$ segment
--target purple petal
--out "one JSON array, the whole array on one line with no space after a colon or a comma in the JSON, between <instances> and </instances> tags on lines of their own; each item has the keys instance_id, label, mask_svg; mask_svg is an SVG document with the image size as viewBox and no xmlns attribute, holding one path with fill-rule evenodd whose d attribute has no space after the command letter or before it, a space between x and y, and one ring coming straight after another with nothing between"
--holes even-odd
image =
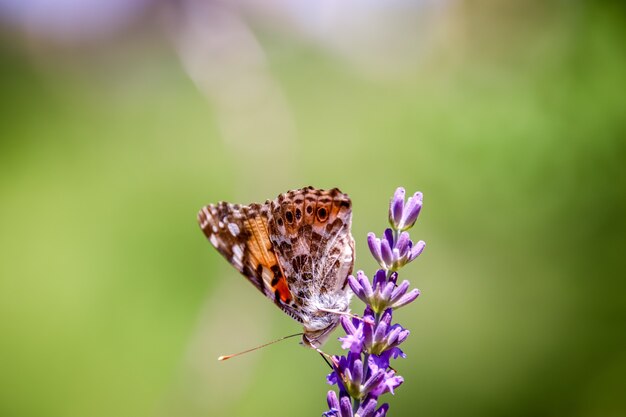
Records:
<instances>
[{"instance_id":1,"label":"purple petal","mask_svg":"<svg viewBox=\"0 0 626 417\"><path fill-rule=\"evenodd\" d=\"M394 260L391 262L395 264L398 263L401 258L400 252L398 248L393 248L392 251L392 259ZM396 269L395 267L394 269Z\"/></svg>"},{"instance_id":2,"label":"purple petal","mask_svg":"<svg viewBox=\"0 0 626 417\"><path fill-rule=\"evenodd\" d=\"M372 346L373 342L373 325L371 324L365 324L363 328L363 345L366 346Z\"/></svg>"},{"instance_id":3,"label":"purple petal","mask_svg":"<svg viewBox=\"0 0 626 417\"><path fill-rule=\"evenodd\" d=\"M404 342L408 337L410 333L410 331L406 329L403 329L398 336L397 343L398 345Z\"/></svg>"},{"instance_id":4,"label":"purple petal","mask_svg":"<svg viewBox=\"0 0 626 417\"><path fill-rule=\"evenodd\" d=\"M375 234L370 232L369 234L368 232L367 240L370 251L375 260L379 263L382 261L381 249L380 244L380 239L376 238Z\"/></svg>"},{"instance_id":5,"label":"purple petal","mask_svg":"<svg viewBox=\"0 0 626 417\"><path fill-rule=\"evenodd\" d=\"M381 292L381 298L385 300L389 300L390 299L394 289L395 289L395 284L392 282L388 282L383 288Z\"/></svg>"},{"instance_id":6,"label":"purple petal","mask_svg":"<svg viewBox=\"0 0 626 417\"><path fill-rule=\"evenodd\" d=\"M363 362L360 360L355 360L353 367L352 377L351 379L354 383L359 385L362 383L363 379Z\"/></svg>"},{"instance_id":7,"label":"purple petal","mask_svg":"<svg viewBox=\"0 0 626 417\"><path fill-rule=\"evenodd\" d=\"M402 256L404 256L405 255L407 250L412 246L409 233L407 232L402 232L399 237L397 242L396 242L395 246L399 251Z\"/></svg>"},{"instance_id":8,"label":"purple petal","mask_svg":"<svg viewBox=\"0 0 626 417\"><path fill-rule=\"evenodd\" d=\"M380 369L385 371L389 367L389 363L392 353L389 351L385 351L380 355L372 354L368 359L368 365L370 369L374 372Z\"/></svg>"},{"instance_id":9,"label":"purple petal","mask_svg":"<svg viewBox=\"0 0 626 417\"><path fill-rule=\"evenodd\" d=\"M357 353L361 351L362 347L362 340L356 335L346 335L337 339L342 342L341 347L343 349L348 349L352 352Z\"/></svg>"},{"instance_id":10,"label":"purple petal","mask_svg":"<svg viewBox=\"0 0 626 417\"><path fill-rule=\"evenodd\" d=\"M389 215L389 220L392 225L397 226L401 220L403 211L405 195L405 191L403 187L398 187L395 192L390 202Z\"/></svg>"},{"instance_id":11,"label":"purple petal","mask_svg":"<svg viewBox=\"0 0 626 417\"><path fill-rule=\"evenodd\" d=\"M403 329L399 324L395 324L397 325L392 326L388 333L386 337L388 345L393 345L397 341L399 336Z\"/></svg>"},{"instance_id":12,"label":"purple petal","mask_svg":"<svg viewBox=\"0 0 626 417\"><path fill-rule=\"evenodd\" d=\"M399 376L393 376L385 379L385 384L387 388L392 395L395 395L394 389L401 385L404 381L403 377Z\"/></svg>"},{"instance_id":13,"label":"purple petal","mask_svg":"<svg viewBox=\"0 0 626 417\"><path fill-rule=\"evenodd\" d=\"M386 372L389 367L389 363L391 358L389 351L384 351L381 355L371 354L368 362L370 369L374 372L381 370Z\"/></svg>"},{"instance_id":14,"label":"purple petal","mask_svg":"<svg viewBox=\"0 0 626 417\"><path fill-rule=\"evenodd\" d=\"M392 318L392 310L393 309L389 308L387 309L386 309L381 317L381 322L384 322L388 325L386 326L390 326Z\"/></svg>"},{"instance_id":15,"label":"purple petal","mask_svg":"<svg viewBox=\"0 0 626 417\"><path fill-rule=\"evenodd\" d=\"M336 392L332 390L330 390L327 395L327 400L328 406L331 410L338 410L339 408L339 401L337 397Z\"/></svg>"},{"instance_id":16,"label":"purple petal","mask_svg":"<svg viewBox=\"0 0 626 417\"><path fill-rule=\"evenodd\" d=\"M336 371L334 371L327 375L326 379L328 384L330 385L334 385L338 383L338 377Z\"/></svg>"},{"instance_id":17,"label":"purple petal","mask_svg":"<svg viewBox=\"0 0 626 417\"><path fill-rule=\"evenodd\" d=\"M373 417L375 410L376 412L377 399L372 397L369 397L362 403L357 412L357 414L361 417Z\"/></svg>"},{"instance_id":18,"label":"purple petal","mask_svg":"<svg viewBox=\"0 0 626 417\"><path fill-rule=\"evenodd\" d=\"M364 289L358 281L354 276L350 275L348 277L348 283L353 292L362 300L365 302L364 298L365 294L364 293Z\"/></svg>"},{"instance_id":19,"label":"purple petal","mask_svg":"<svg viewBox=\"0 0 626 417\"><path fill-rule=\"evenodd\" d=\"M385 376L385 372L383 369L379 369L362 385L362 393L365 395L371 392L377 392L381 390L385 391L386 385Z\"/></svg>"},{"instance_id":20,"label":"purple petal","mask_svg":"<svg viewBox=\"0 0 626 417\"><path fill-rule=\"evenodd\" d=\"M392 272L390 276L388 281L394 283L395 285L397 281L398 273L396 272Z\"/></svg>"},{"instance_id":21,"label":"purple petal","mask_svg":"<svg viewBox=\"0 0 626 417\"><path fill-rule=\"evenodd\" d=\"M344 396L340 398L340 408L341 417L353 417L352 409L351 404L350 397L346 396Z\"/></svg>"},{"instance_id":22,"label":"purple petal","mask_svg":"<svg viewBox=\"0 0 626 417\"><path fill-rule=\"evenodd\" d=\"M384 240L380 240L380 247L383 263L384 261L385 266L387 266L391 265L393 261L393 257L391 247L386 239L382 239Z\"/></svg>"},{"instance_id":23,"label":"purple petal","mask_svg":"<svg viewBox=\"0 0 626 417\"><path fill-rule=\"evenodd\" d=\"M392 308L396 309L401 307L412 302L420 295L420 291L417 289L413 289L408 293L401 297L397 302L393 303Z\"/></svg>"},{"instance_id":24,"label":"purple petal","mask_svg":"<svg viewBox=\"0 0 626 417\"><path fill-rule=\"evenodd\" d=\"M382 269L379 269L375 275L374 278L373 283L373 287L374 291L378 288L385 282L386 282L386 271Z\"/></svg>"},{"instance_id":25,"label":"purple petal","mask_svg":"<svg viewBox=\"0 0 626 417\"><path fill-rule=\"evenodd\" d=\"M358 333L358 331L351 319L345 316L341 316L340 321L342 326L348 335L353 335Z\"/></svg>"},{"instance_id":26,"label":"purple petal","mask_svg":"<svg viewBox=\"0 0 626 417\"><path fill-rule=\"evenodd\" d=\"M409 260L410 261L414 260L416 258L421 254L425 247L425 242L423 241L419 241L418 243L414 245L411 249Z\"/></svg>"},{"instance_id":27,"label":"purple petal","mask_svg":"<svg viewBox=\"0 0 626 417\"><path fill-rule=\"evenodd\" d=\"M394 303L395 302L405 294L410 284L408 280L404 280L399 286L395 288L392 294L390 299L390 303Z\"/></svg>"},{"instance_id":28,"label":"purple petal","mask_svg":"<svg viewBox=\"0 0 626 417\"><path fill-rule=\"evenodd\" d=\"M384 237L392 248L395 246L394 234L392 230L393 229L387 228L384 232Z\"/></svg>"},{"instance_id":29,"label":"purple petal","mask_svg":"<svg viewBox=\"0 0 626 417\"><path fill-rule=\"evenodd\" d=\"M376 412L373 417L385 417L389 408L389 407L388 403L384 403Z\"/></svg>"},{"instance_id":30,"label":"purple petal","mask_svg":"<svg viewBox=\"0 0 626 417\"><path fill-rule=\"evenodd\" d=\"M398 347L397 346L384 352L384 354L388 355L388 359L386 360L392 359L390 358L396 359L399 357L406 358L406 354Z\"/></svg>"},{"instance_id":31,"label":"purple petal","mask_svg":"<svg viewBox=\"0 0 626 417\"><path fill-rule=\"evenodd\" d=\"M363 272L359 278L359 282L363 290L365 297L370 298L371 298L373 294L373 290L370 283L368 278L367 277Z\"/></svg>"},{"instance_id":32,"label":"purple petal","mask_svg":"<svg viewBox=\"0 0 626 417\"><path fill-rule=\"evenodd\" d=\"M400 225L403 230L405 230L413 226L420 212L422 205L423 196L421 192L416 192L413 196L408 199L406 205L404 206L402 218Z\"/></svg>"},{"instance_id":33,"label":"purple petal","mask_svg":"<svg viewBox=\"0 0 626 417\"><path fill-rule=\"evenodd\" d=\"M381 321L376 328L373 335L374 339L375 342L379 342L383 340L385 337L387 333L388 327L387 323Z\"/></svg>"}]
</instances>

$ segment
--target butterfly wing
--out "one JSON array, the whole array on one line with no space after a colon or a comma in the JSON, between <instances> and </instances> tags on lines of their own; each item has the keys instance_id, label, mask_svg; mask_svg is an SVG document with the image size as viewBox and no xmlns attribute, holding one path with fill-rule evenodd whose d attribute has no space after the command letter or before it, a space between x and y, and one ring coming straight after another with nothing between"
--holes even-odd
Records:
<instances>
[{"instance_id":1,"label":"butterfly wing","mask_svg":"<svg viewBox=\"0 0 626 417\"><path fill-rule=\"evenodd\" d=\"M269 236L267 224L269 212L269 202L263 205L255 204L244 206L222 202L203 207L198 214L198 221L205 235L212 245L240 272L256 287L288 314L295 319L302 322L300 315L290 307L293 301L284 273L281 268Z\"/></svg>"},{"instance_id":2,"label":"butterfly wing","mask_svg":"<svg viewBox=\"0 0 626 417\"><path fill-rule=\"evenodd\" d=\"M199 224L208 240L236 269L286 313L309 328L336 325L339 316L333 315L325 320L319 309L346 309L350 299L345 290L348 276L352 271L354 259L354 242L350 232L351 222L351 203L349 197L336 189L326 191L308 187L281 194L273 201L245 206L221 202L203 207L198 214Z\"/></svg>"},{"instance_id":3,"label":"butterfly wing","mask_svg":"<svg viewBox=\"0 0 626 417\"><path fill-rule=\"evenodd\" d=\"M280 195L271 205L271 216L268 223L270 237L279 264L287 279L288 284L294 298L294 304L310 315L314 315L319 304L314 298L326 295L331 300L344 298L348 275L352 272L354 260L354 242L350 232L351 224L351 202L348 196L335 188L327 191L308 187ZM333 309L332 304L325 308Z\"/></svg>"}]
</instances>

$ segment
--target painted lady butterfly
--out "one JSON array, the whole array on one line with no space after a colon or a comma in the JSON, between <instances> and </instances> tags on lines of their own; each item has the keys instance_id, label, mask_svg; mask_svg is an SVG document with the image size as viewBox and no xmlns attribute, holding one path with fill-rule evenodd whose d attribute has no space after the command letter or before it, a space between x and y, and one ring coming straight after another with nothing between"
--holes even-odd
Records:
<instances>
[{"instance_id":1,"label":"painted lady butterfly","mask_svg":"<svg viewBox=\"0 0 626 417\"><path fill-rule=\"evenodd\" d=\"M352 273L354 258L354 242L351 232L351 200L336 188L327 191L308 187L281 194L273 201L268 200L263 204L240 205L221 202L203 207L198 214L198 221L204 233L213 246L241 273L283 311L303 325L302 344L316 349L320 347L338 325L340 315L348 312L351 293L347 287L347 276Z\"/></svg>"}]
</instances>

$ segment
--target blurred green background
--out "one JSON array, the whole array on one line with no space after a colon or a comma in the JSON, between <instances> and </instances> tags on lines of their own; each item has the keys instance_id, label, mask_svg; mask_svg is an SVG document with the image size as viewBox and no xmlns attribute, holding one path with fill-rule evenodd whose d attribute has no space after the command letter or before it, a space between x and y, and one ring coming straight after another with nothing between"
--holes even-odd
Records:
<instances>
[{"instance_id":1,"label":"blurred green background","mask_svg":"<svg viewBox=\"0 0 626 417\"><path fill-rule=\"evenodd\" d=\"M231 9L207 27L230 34L208 59L196 59L194 39L204 39L190 16L162 26L161 11L172 14L172 4L159 2L121 30L83 42L52 39L28 26L4 24L0 44L0 416L319 416L325 409L327 364L293 340L220 364L214 358L299 331L299 326L264 299L212 249L196 225L196 212L202 205L220 200L244 203L263 200L300 186L339 187L353 198L353 233L357 243L357 268L372 273L376 267L366 251L365 234L386 228L387 202L397 185L425 193L424 208L412 236L427 241L426 251L402 274L423 292L417 302L398 312L396 319L413 332L404 347L408 357L394 365L406 381L389 400L391 416L626 416L626 288L624 270L626 219L626 13L612 2L447 2L394 13L385 27L405 27L380 40L356 34L342 47L335 47L333 32L325 41L279 25L280 19L247 8ZM340 352L337 341L326 344L328 353Z\"/></svg>"}]
</instances>

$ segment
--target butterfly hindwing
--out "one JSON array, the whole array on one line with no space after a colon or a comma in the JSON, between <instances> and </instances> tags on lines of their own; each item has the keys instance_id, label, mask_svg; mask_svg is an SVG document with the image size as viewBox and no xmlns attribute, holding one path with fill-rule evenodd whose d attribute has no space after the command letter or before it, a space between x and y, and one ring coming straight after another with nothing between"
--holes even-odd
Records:
<instances>
[{"instance_id":1,"label":"butterfly hindwing","mask_svg":"<svg viewBox=\"0 0 626 417\"><path fill-rule=\"evenodd\" d=\"M351 203L349 197L336 189L326 191L309 187L280 195L271 205L271 217L269 221L269 232L279 264L286 275L289 287L294 296L296 305L301 305L306 311L308 302L312 294L332 294L336 292L342 292L346 285L347 277L352 271L354 256L354 243L350 233L351 219Z\"/></svg>"}]
</instances>

